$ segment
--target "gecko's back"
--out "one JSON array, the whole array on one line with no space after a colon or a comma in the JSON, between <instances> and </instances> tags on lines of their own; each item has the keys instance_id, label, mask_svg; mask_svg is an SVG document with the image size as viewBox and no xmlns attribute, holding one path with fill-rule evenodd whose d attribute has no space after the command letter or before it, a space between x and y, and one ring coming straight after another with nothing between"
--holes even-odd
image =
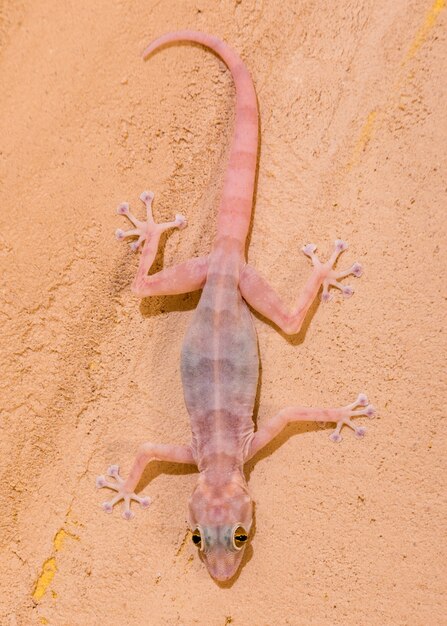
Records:
<instances>
[{"instance_id":1,"label":"gecko's back","mask_svg":"<svg viewBox=\"0 0 447 626\"><path fill-rule=\"evenodd\" d=\"M208 274L201 298L184 341L181 360L181 370L185 400L191 421L192 445L199 469L210 469L223 472L242 467L243 462L243 449L248 437L253 431L252 415L256 392L259 368L257 341L251 315L240 294L238 287L241 256L230 239L219 244L211 254Z\"/></svg>"}]
</instances>

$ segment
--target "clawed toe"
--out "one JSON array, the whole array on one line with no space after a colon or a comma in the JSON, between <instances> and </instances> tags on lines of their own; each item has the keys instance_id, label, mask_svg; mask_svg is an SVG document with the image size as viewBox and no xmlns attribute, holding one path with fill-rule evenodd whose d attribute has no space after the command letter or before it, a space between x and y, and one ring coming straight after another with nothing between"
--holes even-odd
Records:
<instances>
[{"instance_id":1,"label":"clawed toe","mask_svg":"<svg viewBox=\"0 0 447 626\"><path fill-rule=\"evenodd\" d=\"M356 277L361 277L363 273L363 268L360 263L356 262L356 264L355 262L351 268L351 269L350 273Z\"/></svg>"},{"instance_id":2,"label":"clawed toe","mask_svg":"<svg viewBox=\"0 0 447 626\"><path fill-rule=\"evenodd\" d=\"M122 480L120 476L119 475L119 466L117 465L110 465L107 470L107 474L110 476L115 478L118 482L122 482Z\"/></svg>"},{"instance_id":3,"label":"clawed toe","mask_svg":"<svg viewBox=\"0 0 447 626\"><path fill-rule=\"evenodd\" d=\"M356 430L355 428L354 433L355 437L360 439L364 437L367 431L368 430L364 427L356 427Z\"/></svg>"},{"instance_id":4,"label":"clawed toe","mask_svg":"<svg viewBox=\"0 0 447 626\"><path fill-rule=\"evenodd\" d=\"M360 393L357 398L355 405L352 406L367 406L368 404L368 399L365 393Z\"/></svg>"},{"instance_id":5,"label":"clawed toe","mask_svg":"<svg viewBox=\"0 0 447 626\"><path fill-rule=\"evenodd\" d=\"M177 228L182 229L186 227L187 225L187 221L185 217L181 214L176 214L175 217L175 223Z\"/></svg>"},{"instance_id":6,"label":"clawed toe","mask_svg":"<svg viewBox=\"0 0 447 626\"><path fill-rule=\"evenodd\" d=\"M339 432L334 431L329 437L330 440L335 443L338 443L342 441L342 437Z\"/></svg>"},{"instance_id":7,"label":"clawed toe","mask_svg":"<svg viewBox=\"0 0 447 626\"><path fill-rule=\"evenodd\" d=\"M137 240L130 243L130 247L132 251L136 252L139 248L141 244L145 241L146 237L145 235L140 235L138 239Z\"/></svg>"},{"instance_id":8,"label":"clawed toe","mask_svg":"<svg viewBox=\"0 0 447 626\"><path fill-rule=\"evenodd\" d=\"M101 488L105 486L106 482L105 477L102 475L101 475L96 478L96 482L95 483L97 488Z\"/></svg>"},{"instance_id":9,"label":"clawed toe","mask_svg":"<svg viewBox=\"0 0 447 626\"><path fill-rule=\"evenodd\" d=\"M302 252L306 255L312 258L317 248L317 245L312 243L309 243L302 247Z\"/></svg>"},{"instance_id":10,"label":"clawed toe","mask_svg":"<svg viewBox=\"0 0 447 626\"><path fill-rule=\"evenodd\" d=\"M335 251L337 254L337 256L343 251L347 249L348 249L348 243L345 241L341 239L337 239L335 242Z\"/></svg>"},{"instance_id":11,"label":"clawed toe","mask_svg":"<svg viewBox=\"0 0 447 626\"><path fill-rule=\"evenodd\" d=\"M117 208L117 214L124 215L130 214L129 213L129 204L126 202L122 202Z\"/></svg>"},{"instance_id":12,"label":"clawed toe","mask_svg":"<svg viewBox=\"0 0 447 626\"><path fill-rule=\"evenodd\" d=\"M367 417L372 418L374 418L376 414L376 410L374 406L372 405L368 405L366 408L365 413L364 413Z\"/></svg>"},{"instance_id":13,"label":"clawed toe","mask_svg":"<svg viewBox=\"0 0 447 626\"><path fill-rule=\"evenodd\" d=\"M343 286L341 289L344 298L348 298L352 296L354 294L354 290L353 289L351 286Z\"/></svg>"},{"instance_id":14,"label":"clawed toe","mask_svg":"<svg viewBox=\"0 0 447 626\"><path fill-rule=\"evenodd\" d=\"M143 191L140 196L140 199L147 205L151 205L152 202L154 198L154 192L150 191Z\"/></svg>"}]
</instances>

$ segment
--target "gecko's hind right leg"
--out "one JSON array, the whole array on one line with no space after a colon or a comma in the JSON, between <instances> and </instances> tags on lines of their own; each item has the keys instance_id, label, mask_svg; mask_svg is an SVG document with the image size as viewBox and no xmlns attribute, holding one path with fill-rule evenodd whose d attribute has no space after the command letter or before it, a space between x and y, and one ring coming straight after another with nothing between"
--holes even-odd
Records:
<instances>
[{"instance_id":1,"label":"gecko's hind right leg","mask_svg":"<svg viewBox=\"0 0 447 626\"><path fill-rule=\"evenodd\" d=\"M126 216L135 227L127 231L118 228L115 235L119 241L127 237L138 237L130 245L131 249L137 251L142 245L142 252L136 276L131 287L133 292L140 297L155 295L172 295L190 292L201 288L205 282L208 268L208 261L207 257L194 258L176 266L161 271L152 275L148 275L158 250L161 234L169 229L176 228L183 229L186 225L186 219L182 214L177 214L174 221L159 224L154 221L152 210L153 192L145 191L139 196L146 206L146 221L141 221L132 214L127 203L120 204L117 210L118 214Z\"/></svg>"}]
</instances>

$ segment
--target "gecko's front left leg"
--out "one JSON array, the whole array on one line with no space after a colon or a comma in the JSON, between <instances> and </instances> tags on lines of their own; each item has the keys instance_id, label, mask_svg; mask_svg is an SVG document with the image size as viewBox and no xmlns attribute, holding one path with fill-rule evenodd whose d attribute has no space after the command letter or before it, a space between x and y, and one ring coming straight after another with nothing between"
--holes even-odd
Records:
<instances>
[{"instance_id":1,"label":"gecko's front left leg","mask_svg":"<svg viewBox=\"0 0 447 626\"><path fill-rule=\"evenodd\" d=\"M123 500L124 504L122 515L125 519L131 519L133 514L130 508L130 504L132 500L138 502L142 508L146 508L150 505L151 501L149 497L140 497L135 493L135 489L141 477L146 466L150 461L155 460L172 462L195 465L195 461L190 447L186 446L163 444L156 444L148 442L140 446L127 479L125 481L119 474L119 467L111 464L106 473L115 480L112 482L102 475L97 477L96 482L97 489L105 487L118 492L112 499L103 503L102 506L106 512L111 513L115 504Z\"/></svg>"},{"instance_id":2,"label":"gecko's front left leg","mask_svg":"<svg viewBox=\"0 0 447 626\"><path fill-rule=\"evenodd\" d=\"M205 282L208 269L208 259L204 257L195 258L170 268L165 269L153 275L148 274L156 255L162 233L173 228L183 229L186 225L186 220L184 216L177 214L174 221L159 224L154 221L152 210L153 192L145 191L140 196L146 207L146 221L142 221L136 218L130 211L127 203L120 204L117 210L118 214L126 216L135 227L127 231L116 229L116 236L118 240L122 240L126 237L137 237L130 245L131 249L137 251L142 245L142 252L136 276L131 286L132 292L141 297L153 295L172 295L191 292L201 288Z\"/></svg>"},{"instance_id":3,"label":"gecko's front left leg","mask_svg":"<svg viewBox=\"0 0 447 626\"><path fill-rule=\"evenodd\" d=\"M361 276L362 268L359 263L355 263L350 267L344 270L337 270L333 267L340 253L348 248L347 243L342 240L337 240L332 254L326 263L322 263L315 254L316 244L309 244L303 247L302 251L311 258L314 268L299 297L293 310L291 312L267 281L252 267L247 264L241 271L239 287L243 298L257 311L275 323L287 334L294 334L299 332L305 317L321 286L323 287L322 296L323 303L329 301L333 295L328 291L330 286L340 289L345 297L350 297L353 293L352 287L340 284L339 280L349 275Z\"/></svg>"}]
</instances>

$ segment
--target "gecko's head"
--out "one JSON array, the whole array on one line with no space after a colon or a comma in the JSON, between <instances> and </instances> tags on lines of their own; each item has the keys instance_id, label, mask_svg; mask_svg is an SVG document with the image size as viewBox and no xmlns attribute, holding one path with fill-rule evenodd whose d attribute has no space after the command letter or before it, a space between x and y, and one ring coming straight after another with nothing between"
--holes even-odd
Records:
<instances>
[{"instance_id":1,"label":"gecko's head","mask_svg":"<svg viewBox=\"0 0 447 626\"><path fill-rule=\"evenodd\" d=\"M251 499L243 476L237 472L232 474L224 481L201 475L189 503L190 522L192 533L192 540L197 546L211 576L218 581L226 581L233 577L239 566L249 537L249 533L252 523L253 508Z\"/></svg>"}]
</instances>

